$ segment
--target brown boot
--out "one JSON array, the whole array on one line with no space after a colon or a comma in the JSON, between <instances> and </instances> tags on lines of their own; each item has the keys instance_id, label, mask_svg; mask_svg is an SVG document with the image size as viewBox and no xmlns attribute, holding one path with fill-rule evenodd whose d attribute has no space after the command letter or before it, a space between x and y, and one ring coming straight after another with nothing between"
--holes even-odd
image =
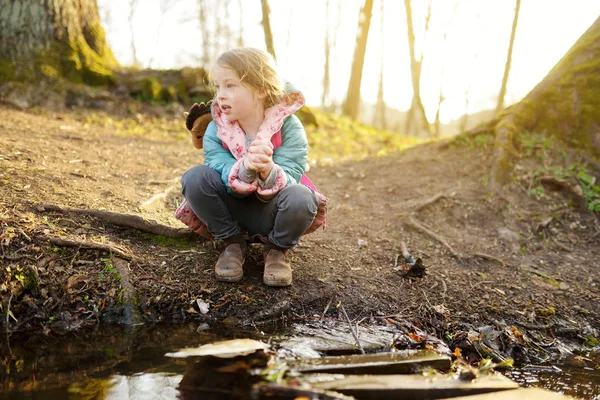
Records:
<instances>
[{"instance_id":1,"label":"brown boot","mask_svg":"<svg viewBox=\"0 0 600 400\"><path fill-rule=\"evenodd\" d=\"M228 240L229 244L221 254L215 266L215 273L217 281L228 282L239 282L243 276L243 265L247 251L247 243L243 240Z\"/></svg>"},{"instance_id":2,"label":"brown boot","mask_svg":"<svg viewBox=\"0 0 600 400\"><path fill-rule=\"evenodd\" d=\"M288 286L292 284L292 270L290 262L286 255L287 249L278 248L271 244L266 244L263 252L265 265L263 279L264 283L269 286L280 287Z\"/></svg>"}]
</instances>

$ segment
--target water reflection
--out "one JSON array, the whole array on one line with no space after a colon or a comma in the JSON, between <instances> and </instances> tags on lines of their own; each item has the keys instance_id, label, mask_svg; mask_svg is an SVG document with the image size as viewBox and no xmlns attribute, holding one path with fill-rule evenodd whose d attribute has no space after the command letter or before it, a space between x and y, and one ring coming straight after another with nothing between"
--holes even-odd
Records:
<instances>
[{"instance_id":1,"label":"water reflection","mask_svg":"<svg viewBox=\"0 0 600 400\"><path fill-rule=\"evenodd\" d=\"M68 390L70 397L84 400L91 399L119 400L124 399L178 399L179 390L177 388L183 377L182 375L176 375L160 373L144 373L131 376L115 375L108 379L97 379L82 383L75 383L69 386Z\"/></svg>"}]
</instances>

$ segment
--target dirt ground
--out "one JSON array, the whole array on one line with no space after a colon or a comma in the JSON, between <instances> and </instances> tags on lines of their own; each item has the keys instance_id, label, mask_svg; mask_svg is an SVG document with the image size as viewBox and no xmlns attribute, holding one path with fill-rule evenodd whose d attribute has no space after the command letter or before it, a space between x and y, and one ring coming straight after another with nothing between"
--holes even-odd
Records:
<instances>
[{"instance_id":1,"label":"dirt ground","mask_svg":"<svg viewBox=\"0 0 600 400\"><path fill-rule=\"evenodd\" d=\"M576 206L563 191L548 191L539 199L530 194L531 172L539 164L546 163L545 154L518 159L513 180L496 196L486 189L491 142L432 143L380 158L312 167L309 176L329 199L327 229L305 236L291 255L294 271L294 286L278 290L262 284L261 249L255 244L245 265L245 276L240 284L217 283L212 270L223 244L193 239L170 239L112 225L86 215L44 210L44 205L135 214L175 227L184 227L172 216L180 198L178 180L184 171L202 161L202 153L191 146L182 125L180 134L143 135L151 121L138 121L142 135L119 133L114 126L89 122L91 110L57 114L40 110L24 112L0 106L0 295L2 299L1 330L70 330L101 322L177 320L197 320L256 325L283 319L303 321L326 314L337 318L340 304L357 323L390 323L405 327L418 327L450 342L461 332L486 325L513 327L544 343L560 337L582 344L600 336L600 229L596 215ZM400 243L405 242L411 255L421 258L427 270L424 278L406 279ZM91 242L115 248L132 256L131 260L104 251L85 248ZM67 239L79 244L66 246L51 243L52 238ZM210 307L206 314L200 312L205 303ZM424 226L438 238L419 229Z\"/></svg>"}]
</instances>

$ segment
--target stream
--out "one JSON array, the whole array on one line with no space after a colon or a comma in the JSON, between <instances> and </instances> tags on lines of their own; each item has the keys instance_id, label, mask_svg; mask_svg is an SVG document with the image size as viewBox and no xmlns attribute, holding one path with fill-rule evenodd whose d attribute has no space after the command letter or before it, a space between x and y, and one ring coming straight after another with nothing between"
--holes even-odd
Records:
<instances>
[{"instance_id":1,"label":"stream","mask_svg":"<svg viewBox=\"0 0 600 400\"><path fill-rule=\"evenodd\" d=\"M186 347L193 347L227 339L250 338L275 345L281 356L316 356L309 346L302 346L306 341L298 339L298 330L292 327L263 327L246 330L224 326L210 327L207 323L180 325L155 324L126 328L118 326L102 327L93 330L59 333L33 334L15 333L9 336L2 334L0 341L0 399L174 399L201 398L180 391L178 387L186 372L187 360L166 357L165 354ZM600 399L600 352L575 355L550 363L519 366L503 373L523 387L539 387L566 394L583 399ZM340 332L333 332L332 337L340 339ZM350 334L347 343L354 343Z\"/></svg>"}]
</instances>

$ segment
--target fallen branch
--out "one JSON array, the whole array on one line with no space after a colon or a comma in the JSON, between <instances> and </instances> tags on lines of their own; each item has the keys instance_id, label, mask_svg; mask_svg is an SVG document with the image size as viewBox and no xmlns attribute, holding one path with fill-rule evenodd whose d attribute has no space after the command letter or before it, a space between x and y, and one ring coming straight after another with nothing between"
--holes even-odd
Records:
<instances>
[{"instance_id":1,"label":"fallen branch","mask_svg":"<svg viewBox=\"0 0 600 400\"><path fill-rule=\"evenodd\" d=\"M85 249L89 249L100 250L112 253L126 260L131 260L135 258L132 255L112 245L98 243L94 242L80 241L66 239L48 236L43 236L42 238L48 241L52 244L59 246L70 247L75 247Z\"/></svg>"},{"instance_id":2,"label":"fallen branch","mask_svg":"<svg viewBox=\"0 0 600 400\"><path fill-rule=\"evenodd\" d=\"M579 185L575 185L568 182L564 180L558 179L552 176L542 176L538 178L540 183L551 186L564 191L574 196L577 201L581 205L585 205L586 201L582 189Z\"/></svg>"},{"instance_id":3,"label":"fallen branch","mask_svg":"<svg viewBox=\"0 0 600 400\"><path fill-rule=\"evenodd\" d=\"M136 215L119 213L107 211L79 209L73 208L64 208L54 205L42 205L38 206L38 211L56 211L62 213L72 213L92 216L113 225L127 227L154 234L170 238L198 237L198 235L188 229L182 228L174 228L160 224L155 221L147 220L140 216Z\"/></svg>"},{"instance_id":4,"label":"fallen branch","mask_svg":"<svg viewBox=\"0 0 600 400\"><path fill-rule=\"evenodd\" d=\"M432 231L418 222L414 218L410 217L406 224L424 233L433 238L439 242L443 245L450 251L453 256L459 259L463 257L450 245L449 245L445 239Z\"/></svg>"},{"instance_id":5,"label":"fallen branch","mask_svg":"<svg viewBox=\"0 0 600 400\"><path fill-rule=\"evenodd\" d=\"M486 260L493 261L497 262L503 266L506 266L507 264L507 263L497 258L492 256L485 253L473 253L473 257L474 256L486 259Z\"/></svg>"}]
</instances>

